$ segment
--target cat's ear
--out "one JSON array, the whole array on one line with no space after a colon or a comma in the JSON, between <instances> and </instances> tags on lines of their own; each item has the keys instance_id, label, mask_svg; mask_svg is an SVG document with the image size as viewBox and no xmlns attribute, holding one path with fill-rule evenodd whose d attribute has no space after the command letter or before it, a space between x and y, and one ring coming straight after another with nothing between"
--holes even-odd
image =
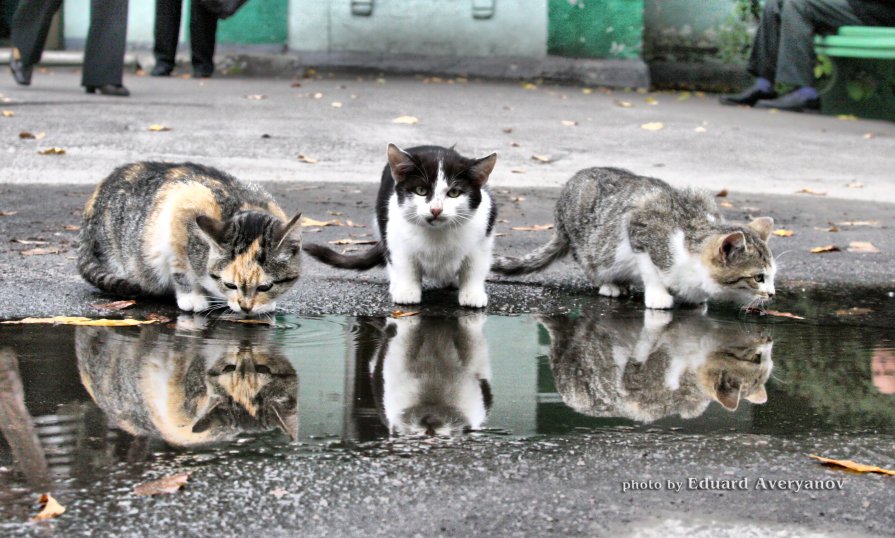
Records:
<instances>
[{"instance_id":1,"label":"cat's ear","mask_svg":"<svg viewBox=\"0 0 895 538\"><path fill-rule=\"evenodd\" d=\"M739 387L734 387L723 385L720 383L715 386L716 399L723 407L729 411L734 411L738 408L740 397L740 392Z\"/></svg>"},{"instance_id":2,"label":"cat's ear","mask_svg":"<svg viewBox=\"0 0 895 538\"><path fill-rule=\"evenodd\" d=\"M767 402L767 393L764 384L751 394L745 397L746 400L754 404L763 404Z\"/></svg>"},{"instance_id":3,"label":"cat's ear","mask_svg":"<svg viewBox=\"0 0 895 538\"><path fill-rule=\"evenodd\" d=\"M388 162L392 176L397 184L406 179L408 174L416 168L411 155L390 142L387 149L387 154Z\"/></svg>"},{"instance_id":4,"label":"cat's ear","mask_svg":"<svg viewBox=\"0 0 895 538\"><path fill-rule=\"evenodd\" d=\"M206 215L198 215L195 221L199 229L202 233L208 239L210 243L216 246L220 246L223 239L224 223L217 219Z\"/></svg>"},{"instance_id":5,"label":"cat's ear","mask_svg":"<svg viewBox=\"0 0 895 538\"><path fill-rule=\"evenodd\" d=\"M475 161L474 163L469 169L468 173L475 182L478 187L485 185L496 164L497 156L496 152L491 154L491 155Z\"/></svg>"},{"instance_id":6,"label":"cat's ear","mask_svg":"<svg viewBox=\"0 0 895 538\"><path fill-rule=\"evenodd\" d=\"M759 235L762 241L767 242L774 225L774 220L769 217L759 217L750 222L748 226Z\"/></svg>"},{"instance_id":7,"label":"cat's ear","mask_svg":"<svg viewBox=\"0 0 895 538\"><path fill-rule=\"evenodd\" d=\"M745 235L741 232L737 231L729 234L722 239L718 250L718 254L723 263L730 263L734 261L745 251L746 245Z\"/></svg>"},{"instance_id":8,"label":"cat's ear","mask_svg":"<svg viewBox=\"0 0 895 538\"><path fill-rule=\"evenodd\" d=\"M296 252L300 250L301 242L301 231L300 220L303 213L299 212L287 223L282 225L274 238L276 242L275 250L279 250L284 244L291 244Z\"/></svg>"},{"instance_id":9,"label":"cat's ear","mask_svg":"<svg viewBox=\"0 0 895 538\"><path fill-rule=\"evenodd\" d=\"M296 442L298 438L298 417L296 413L286 415L285 420L274 406L272 410L277 421L277 425L283 433L287 435L292 442Z\"/></svg>"}]
</instances>

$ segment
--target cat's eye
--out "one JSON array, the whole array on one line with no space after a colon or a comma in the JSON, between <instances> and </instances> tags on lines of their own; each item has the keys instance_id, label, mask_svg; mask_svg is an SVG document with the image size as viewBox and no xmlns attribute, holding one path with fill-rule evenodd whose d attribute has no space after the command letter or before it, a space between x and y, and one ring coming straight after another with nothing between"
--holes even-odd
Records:
<instances>
[{"instance_id":1,"label":"cat's eye","mask_svg":"<svg viewBox=\"0 0 895 538\"><path fill-rule=\"evenodd\" d=\"M456 188L452 188L447 192L447 196L451 198L455 198L461 195L462 193L461 189Z\"/></svg>"},{"instance_id":2,"label":"cat's eye","mask_svg":"<svg viewBox=\"0 0 895 538\"><path fill-rule=\"evenodd\" d=\"M416 194L420 196L425 196L427 195L429 191L427 187L423 186L418 186L412 191Z\"/></svg>"},{"instance_id":3,"label":"cat's eye","mask_svg":"<svg viewBox=\"0 0 895 538\"><path fill-rule=\"evenodd\" d=\"M261 374L272 374L271 370L268 366L264 365L256 365L255 368L255 372Z\"/></svg>"},{"instance_id":4,"label":"cat's eye","mask_svg":"<svg viewBox=\"0 0 895 538\"><path fill-rule=\"evenodd\" d=\"M763 274L758 274L753 277L754 280L759 283L763 283L765 278Z\"/></svg>"},{"instance_id":5,"label":"cat's eye","mask_svg":"<svg viewBox=\"0 0 895 538\"><path fill-rule=\"evenodd\" d=\"M233 290L237 289L237 285L232 283L224 282L225 287L229 289Z\"/></svg>"},{"instance_id":6,"label":"cat's eye","mask_svg":"<svg viewBox=\"0 0 895 538\"><path fill-rule=\"evenodd\" d=\"M214 280L219 280L222 278L218 275L212 274L208 275Z\"/></svg>"},{"instance_id":7,"label":"cat's eye","mask_svg":"<svg viewBox=\"0 0 895 538\"><path fill-rule=\"evenodd\" d=\"M231 373L235 371L236 369L235 365L230 365L228 364L222 369L222 373Z\"/></svg>"},{"instance_id":8,"label":"cat's eye","mask_svg":"<svg viewBox=\"0 0 895 538\"><path fill-rule=\"evenodd\" d=\"M273 284L268 284L266 285L260 285L255 288L259 292L266 292L272 289Z\"/></svg>"}]
</instances>

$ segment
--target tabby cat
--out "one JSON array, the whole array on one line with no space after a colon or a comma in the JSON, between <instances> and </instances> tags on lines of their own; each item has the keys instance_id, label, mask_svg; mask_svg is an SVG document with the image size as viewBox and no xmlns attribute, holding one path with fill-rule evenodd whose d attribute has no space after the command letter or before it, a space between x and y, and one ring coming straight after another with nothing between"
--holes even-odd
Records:
<instances>
[{"instance_id":1,"label":"tabby cat","mask_svg":"<svg viewBox=\"0 0 895 538\"><path fill-rule=\"evenodd\" d=\"M228 308L241 314L258 314L275 311L276 298L291 288L299 278L301 245L299 215L287 222L286 216L270 195L256 184L242 182L216 169L190 163L139 162L118 168L98 185L85 207L78 257L79 270L84 279L105 291L126 296L174 294L180 310L197 312L212 308Z\"/></svg>"},{"instance_id":2,"label":"tabby cat","mask_svg":"<svg viewBox=\"0 0 895 538\"><path fill-rule=\"evenodd\" d=\"M486 306L488 301L485 285L492 259L496 208L486 183L496 163L496 153L481 159L465 158L451 148L423 146L403 150L390 143L387 150L388 163L383 171L376 209L380 243L359 256L342 255L323 245L309 244L304 247L310 255L327 264L344 269L367 270L380 265L387 265L392 300L400 305L421 303L423 278L431 278L438 287L459 287L459 305L476 308Z\"/></svg>"},{"instance_id":3,"label":"tabby cat","mask_svg":"<svg viewBox=\"0 0 895 538\"><path fill-rule=\"evenodd\" d=\"M297 400L298 378L290 362L275 345L268 343L264 332L243 327L205 328L204 317L188 320L181 316L174 331L158 324L138 328L80 327L76 328L76 351L82 384L113 424L133 435L161 439L175 446L190 446L233 440L243 432L257 432L279 429L293 440L297 439L298 427ZM181 329L192 324L190 331Z\"/></svg>"},{"instance_id":4,"label":"tabby cat","mask_svg":"<svg viewBox=\"0 0 895 538\"><path fill-rule=\"evenodd\" d=\"M506 275L526 274L541 270L570 252L602 295L615 297L626 292L631 283L642 284L645 290L645 303L648 308L661 309L672 308L675 297L683 302L699 303L711 298L729 299L743 303L760 303L773 298L776 264L767 243L773 224L772 218L760 217L745 226L724 223L712 197L693 190L678 190L658 179L638 176L628 171L612 168L590 168L577 172L562 189L555 211L555 230L552 238L546 245L521 258L497 258L493 266L495 272Z\"/></svg>"},{"instance_id":5,"label":"tabby cat","mask_svg":"<svg viewBox=\"0 0 895 538\"><path fill-rule=\"evenodd\" d=\"M561 316L539 318L551 336L550 365L558 391L566 404L578 412L592 416L628 418L642 422L650 422L675 414L687 419L700 416L713 400L729 411L736 410L743 399L755 404L764 404L767 399L765 384L773 368L771 339L760 332L749 332L734 324L716 322L695 311L681 311L672 317L671 313L648 310L640 317L605 316L603 309L591 308L574 320Z\"/></svg>"}]
</instances>

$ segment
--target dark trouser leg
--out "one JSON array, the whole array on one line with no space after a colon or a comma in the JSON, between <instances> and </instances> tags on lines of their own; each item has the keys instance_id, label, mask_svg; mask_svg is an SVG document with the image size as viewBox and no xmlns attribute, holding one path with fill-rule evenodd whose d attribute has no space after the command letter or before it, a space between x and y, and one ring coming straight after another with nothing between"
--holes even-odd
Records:
<instances>
[{"instance_id":1,"label":"dark trouser leg","mask_svg":"<svg viewBox=\"0 0 895 538\"><path fill-rule=\"evenodd\" d=\"M760 21L754 40L748 66L749 72L755 76L774 81L776 72L780 37L781 15L783 4L786 0L767 0Z\"/></svg>"},{"instance_id":2,"label":"dark trouser leg","mask_svg":"<svg viewBox=\"0 0 895 538\"><path fill-rule=\"evenodd\" d=\"M191 4L190 25L192 61L194 73L207 76L211 75L214 70L214 56L216 37L216 32L218 20L216 16L208 10L199 2L193 0Z\"/></svg>"},{"instance_id":3,"label":"dark trouser leg","mask_svg":"<svg viewBox=\"0 0 895 538\"><path fill-rule=\"evenodd\" d=\"M12 46L18 50L23 64L30 66L37 64L41 57L53 17L60 7L62 0L21 0L14 14L12 21Z\"/></svg>"},{"instance_id":4,"label":"dark trouser leg","mask_svg":"<svg viewBox=\"0 0 895 538\"><path fill-rule=\"evenodd\" d=\"M815 58L813 36L818 33L827 33L836 31L842 25L863 25L850 6L848 0L783 0L780 29L780 48L777 60L776 81L799 86L813 86Z\"/></svg>"},{"instance_id":5,"label":"dark trouser leg","mask_svg":"<svg viewBox=\"0 0 895 538\"><path fill-rule=\"evenodd\" d=\"M179 34L183 0L156 0L156 8L154 32L154 45L153 52L157 65L163 65L169 68L174 68Z\"/></svg>"},{"instance_id":6,"label":"dark trouser leg","mask_svg":"<svg viewBox=\"0 0 895 538\"><path fill-rule=\"evenodd\" d=\"M123 61L126 42L127 14L128 0L91 0L90 26L85 49L85 55L82 79L82 86L121 85L123 76Z\"/></svg>"}]
</instances>

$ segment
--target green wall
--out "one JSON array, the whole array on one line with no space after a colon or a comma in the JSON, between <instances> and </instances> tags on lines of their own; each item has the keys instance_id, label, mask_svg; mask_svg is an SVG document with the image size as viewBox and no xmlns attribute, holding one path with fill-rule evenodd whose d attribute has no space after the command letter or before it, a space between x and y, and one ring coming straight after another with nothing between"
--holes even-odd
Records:
<instances>
[{"instance_id":1,"label":"green wall","mask_svg":"<svg viewBox=\"0 0 895 538\"><path fill-rule=\"evenodd\" d=\"M549 24L548 43L548 53L552 55L588 58L638 59L640 57L643 39L644 20L643 16L644 6L643 0L549 0L548 7Z\"/></svg>"},{"instance_id":2,"label":"green wall","mask_svg":"<svg viewBox=\"0 0 895 538\"><path fill-rule=\"evenodd\" d=\"M264 44L286 44L288 39L288 8L289 0L254 0L246 3L234 16L219 23L217 36L219 43Z\"/></svg>"}]
</instances>

